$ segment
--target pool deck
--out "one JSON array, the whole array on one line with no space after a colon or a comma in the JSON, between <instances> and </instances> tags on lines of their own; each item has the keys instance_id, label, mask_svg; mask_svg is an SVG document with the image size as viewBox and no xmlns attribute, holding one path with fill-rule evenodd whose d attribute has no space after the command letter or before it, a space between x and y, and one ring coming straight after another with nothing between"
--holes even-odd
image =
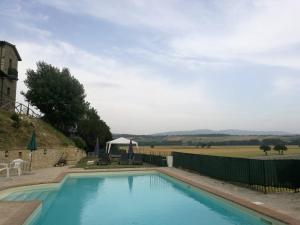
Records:
<instances>
[{"instance_id":1,"label":"pool deck","mask_svg":"<svg viewBox=\"0 0 300 225\"><path fill-rule=\"evenodd\" d=\"M228 183L178 169L174 168L157 168L159 167L112 169L85 170L78 168L57 167L53 168L42 169L34 171L30 174L26 174L19 177L15 176L8 178L0 177L0 192L9 188L29 185L51 183L57 183L61 181L67 173L73 173L95 172L128 171L135 171L156 170L176 178L190 184L191 185L202 189L222 198L226 199L246 207L270 217L275 218L288 224L300 225L300 193L272 193L266 194ZM22 225L26 220L39 205L39 201L25 202L14 202L0 201L0 225Z\"/></svg>"}]
</instances>

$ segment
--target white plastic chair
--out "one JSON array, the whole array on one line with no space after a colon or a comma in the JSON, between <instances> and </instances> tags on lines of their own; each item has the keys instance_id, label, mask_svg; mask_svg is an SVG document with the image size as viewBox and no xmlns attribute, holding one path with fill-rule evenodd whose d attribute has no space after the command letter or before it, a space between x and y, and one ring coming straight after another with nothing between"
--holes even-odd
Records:
<instances>
[{"instance_id":1,"label":"white plastic chair","mask_svg":"<svg viewBox=\"0 0 300 225\"><path fill-rule=\"evenodd\" d=\"M11 169L16 169L18 172L18 176L21 176L22 174L22 165L25 161L21 159L16 159L12 161L11 164Z\"/></svg>"},{"instance_id":2,"label":"white plastic chair","mask_svg":"<svg viewBox=\"0 0 300 225\"><path fill-rule=\"evenodd\" d=\"M9 168L9 164L5 163L0 163L0 166L5 168L0 168L0 172L7 170L6 171L6 177L9 178L10 177Z\"/></svg>"}]
</instances>

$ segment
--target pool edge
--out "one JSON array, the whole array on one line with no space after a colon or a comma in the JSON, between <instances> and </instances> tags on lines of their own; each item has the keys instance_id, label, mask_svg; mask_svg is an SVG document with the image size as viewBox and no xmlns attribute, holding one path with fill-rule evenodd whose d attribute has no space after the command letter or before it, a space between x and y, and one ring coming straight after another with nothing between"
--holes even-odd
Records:
<instances>
[{"instance_id":1,"label":"pool edge","mask_svg":"<svg viewBox=\"0 0 300 225\"><path fill-rule=\"evenodd\" d=\"M0 188L0 192L10 189L21 187L31 186L36 185L56 185L61 185L65 179L71 174L88 174L108 172L136 172L149 171L158 172L174 178L185 183L209 193L216 196L228 201L232 202L240 206L253 211L264 216L268 217L283 223L293 225L300 225L300 220L293 217L264 206L255 204L247 200L228 193L226 193L199 183L194 181L193 180L169 171L165 168L161 167L157 168L129 169L115 169L95 170L75 171L71 171L63 172L51 181L47 182L42 182L30 183L23 185L16 185L4 188ZM21 223L14 223L14 225L25 225L27 220L32 216L37 208L41 206L40 201L32 201L35 202L40 202L31 213L27 216L26 220ZM6 201L0 200L0 203ZM17 214L14 218L18 217Z\"/></svg>"},{"instance_id":2,"label":"pool edge","mask_svg":"<svg viewBox=\"0 0 300 225\"><path fill-rule=\"evenodd\" d=\"M232 202L240 206L253 211L264 216L269 217L285 224L296 225L300 225L300 220L299 220L295 218L262 205L257 205L247 200L228 193L223 192L218 190L199 183L194 181L190 179L179 175L173 172L168 171L163 168L158 168L157 170L162 173L169 176L179 180L192 186L204 191L221 198L228 201Z\"/></svg>"}]
</instances>

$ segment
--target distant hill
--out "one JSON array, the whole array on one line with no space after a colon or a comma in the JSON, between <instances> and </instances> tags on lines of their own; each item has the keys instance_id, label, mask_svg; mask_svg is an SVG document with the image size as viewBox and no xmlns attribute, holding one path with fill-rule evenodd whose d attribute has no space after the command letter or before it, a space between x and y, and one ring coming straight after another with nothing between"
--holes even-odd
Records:
<instances>
[{"instance_id":1,"label":"distant hill","mask_svg":"<svg viewBox=\"0 0 300 225\"><path fill-rule=\"evenodd\" d=\"M288 135L294 135L293 133L281 131L264 131L244 130L232 129L220 130L200 129L196 130L182 131L175 131L163 132L152 134L154 136L169 136L188 135L204 135L215 134L234 135L273 135L277 136Z\"/></svg>"}]
</instances>

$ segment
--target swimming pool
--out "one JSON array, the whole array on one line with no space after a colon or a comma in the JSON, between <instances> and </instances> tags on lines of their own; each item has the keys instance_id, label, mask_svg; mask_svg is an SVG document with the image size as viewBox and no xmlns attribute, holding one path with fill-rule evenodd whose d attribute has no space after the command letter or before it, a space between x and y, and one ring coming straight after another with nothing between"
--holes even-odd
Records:
<instances>
[{"instance_id":1,"label":"swimming pool","mask_svg":"<svg viewBox=\"0 0 300 225\"><path fill-rule=\"evenodd\" d=\"M85 175L80 175L76 174L67 176L60 186L56 186L27 190L13 192L3 197L2 200L18 201L41 200L43 204L40 212L29 225L125 225L197 225L201 224L216 225L230 225L235 224L248 225L265 225L266 221L256 214L249 213L249 212L228 202L218 199L200 190L193 188L189 185L157 172L124 172L120 173L101 173Z\"/></svg>"}]
</instances>

